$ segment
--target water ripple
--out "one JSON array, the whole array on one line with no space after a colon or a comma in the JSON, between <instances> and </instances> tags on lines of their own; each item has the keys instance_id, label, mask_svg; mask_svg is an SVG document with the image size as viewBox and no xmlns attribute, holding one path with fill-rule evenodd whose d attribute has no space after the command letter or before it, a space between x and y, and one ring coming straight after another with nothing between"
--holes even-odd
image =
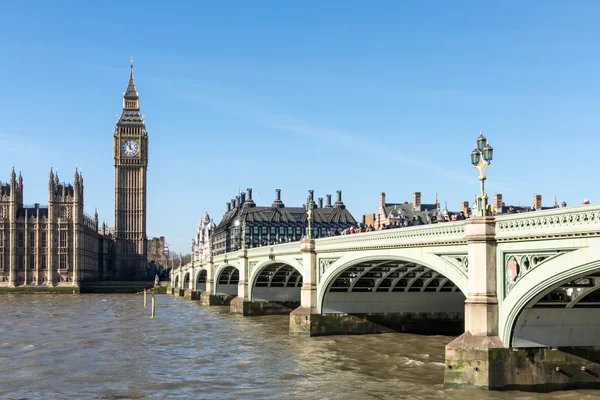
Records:
<instances>
[{"instance_id":1,"label":"water ripple","mask_svg":"<svg viewBox=\"0 0 600 400\"><path fill-rule=\"evenodd\" d=\"M444 369L444 347L452 338L440 336L427 337L399 334L305 338L288 336L289 317L277 316L243 318L229 314L227 307L202 307L197 303L167 296L157 296L157 317L150 320L150 309L142 307L142 297L137 295L30 295L3 295L0 323L0 398L15 399L55 398L60 399L277 399L462 399L471 397L481 399L576 399L597 398L599 391L562 392L542 395L521 393L494 393L478 390L444 390L442 384Z\"/></svg>"}]
</instances>

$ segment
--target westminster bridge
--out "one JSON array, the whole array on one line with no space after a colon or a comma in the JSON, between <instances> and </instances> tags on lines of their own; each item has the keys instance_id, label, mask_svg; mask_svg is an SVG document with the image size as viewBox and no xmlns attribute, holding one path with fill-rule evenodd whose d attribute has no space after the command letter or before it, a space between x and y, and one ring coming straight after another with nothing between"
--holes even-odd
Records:
<instances>
[{"instance_id":1,"label":"westminster bridge","mask_svg":"<svg viewBox=\"0 0 600 400\"><path fill-rule=\"evenodd\" d=\"M476 217L467 220L340 236L242 250L213 257L205 262L185 265L173 271L171 284L176 294L199 300L205 305L230 305L231 312L247 315L290 313L290 334L307 336L385 332L406 332L428 334L453 334L459 337L446 346L445 385L450 386L476 386L501 389L549 390L600 385L600 205L586 205L491 217Z\"/></svg>"}]
</instances>

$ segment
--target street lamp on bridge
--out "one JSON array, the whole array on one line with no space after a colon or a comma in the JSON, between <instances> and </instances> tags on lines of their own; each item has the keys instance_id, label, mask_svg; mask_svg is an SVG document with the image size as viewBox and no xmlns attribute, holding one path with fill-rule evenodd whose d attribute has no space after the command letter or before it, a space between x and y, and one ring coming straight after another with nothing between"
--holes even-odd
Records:
<instances>
[{"instance_id":1,"label":"street lamp on bridge","mask_svg":"<svg viewBox=\"0 0 600 400\"><path fill-rule=\"evenodd\" d=\"M309 195L307 199L307 203L305 204L305 208L307 215L306 239L312 239L312 231L311 224L312 216L313 204L313 200L310 194Z\"/></svg>"},{"instance_id":2,"label":"street lamp on bridge","mask_svg":"<svg viewBox=\"0 0 600 400\"><path fill-rule=\"evenodd\" d=\"M486 180L485 169L489 166L493 156L493 149L489 144L488 140L483 135L483 131L480 131L480 135L476 140L475 148L471 153L471 161L475 169L479 170L480 192L476 198L477 216L481 217L486 216L487 210L487 202L488 198L484 190L484 181Z\"/></svg>"}]
</instances>

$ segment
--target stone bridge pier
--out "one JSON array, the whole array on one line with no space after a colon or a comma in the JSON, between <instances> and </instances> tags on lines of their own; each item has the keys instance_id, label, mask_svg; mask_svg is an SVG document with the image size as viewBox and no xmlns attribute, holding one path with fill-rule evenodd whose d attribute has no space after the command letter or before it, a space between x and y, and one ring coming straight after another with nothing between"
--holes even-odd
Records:
<instances>
[{"instance_id":1,"label":"stone bridge pier","mask_svg":"<svg viewBox=\"0 0 600 400\"><path fill-rule=\"evenodd\" d=\"M465 304L465 333L460 336L446 346L445 385L450 386L476 386L489 388L494 385L494 377L500 372L497 368L516 367L507 365L498 365L497 360L504 360L509 353L498 336L498 300L496 292L496 257L495 224L494 217L479 217L468 220L465 228L466 238L468 245L468 292Z\"/></svg>"}]
</instances>

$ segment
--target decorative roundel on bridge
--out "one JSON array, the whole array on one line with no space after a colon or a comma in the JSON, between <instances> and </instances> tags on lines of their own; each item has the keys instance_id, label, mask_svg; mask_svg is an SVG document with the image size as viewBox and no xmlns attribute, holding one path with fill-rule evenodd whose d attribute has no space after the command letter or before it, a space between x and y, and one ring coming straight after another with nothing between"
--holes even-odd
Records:
<instances>
[{"instance_id":1,"label":"decorative roundel on bridge","mask_svg":"<svg viewBox=\"0 0 600 400\"><path fill-rule=\"evenodd\" d=\"M511 258L510 258L507 264L507 275L509 279L513 282L518 278L520 271L520 267L518 263L514 257L513 257Z\"/></svg>"}]
</instances>

